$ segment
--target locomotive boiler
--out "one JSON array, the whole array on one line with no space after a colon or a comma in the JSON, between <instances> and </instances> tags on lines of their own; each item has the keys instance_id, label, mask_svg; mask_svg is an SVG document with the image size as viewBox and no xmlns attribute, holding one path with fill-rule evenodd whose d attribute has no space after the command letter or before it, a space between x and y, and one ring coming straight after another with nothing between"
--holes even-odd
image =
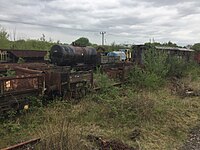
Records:
<instances>
[{"instance_id":1,"label":"locomotive boiler","mask_svg":"<svg viewBox=\"0 0 200 150\"><path fill-rule=\"evenodd\" d=\"M91 47L81 47L69 45L54 45L51 47L50 54L50 59L52 63L61 66L74 66L80 64L87 64L94 65L96 64L96 60L97 54L96 49L95 49Z\"/></svg>"}]
</instances>

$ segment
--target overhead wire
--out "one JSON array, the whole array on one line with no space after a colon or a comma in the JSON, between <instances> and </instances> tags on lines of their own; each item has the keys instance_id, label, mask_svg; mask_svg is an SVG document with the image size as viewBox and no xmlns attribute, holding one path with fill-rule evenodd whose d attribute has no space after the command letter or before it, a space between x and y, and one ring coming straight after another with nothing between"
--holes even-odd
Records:
<instances>
[{"instance_id":1,"label":"overhead wire","mask_svg":"<svg viewBox=\"0 0 200 150\"><path fill-rule=\"evenodd\" d=\"M44 24L31 22L18 21L14 20L0 19L0 22L13 23L28 25L32 26L36 26L45 27L52 28L63 29L76 31L85 32L94 33L92 34L100 33L100 31L96 30L86 29L74 28L70 27L66 27L51 25ZM132 42L141 43L141 42L135 40L131 37L128 35L122 35L115 33L114 33L107 31L108 35L107 33L107 36L113 36L119 38L125 38L131 40Z\"/></svg>"}]
</instances>

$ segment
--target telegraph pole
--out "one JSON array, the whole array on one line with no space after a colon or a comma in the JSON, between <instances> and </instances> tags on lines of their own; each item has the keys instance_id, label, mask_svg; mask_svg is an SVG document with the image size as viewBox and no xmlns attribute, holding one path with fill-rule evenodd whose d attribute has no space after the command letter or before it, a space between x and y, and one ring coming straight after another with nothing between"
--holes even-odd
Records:
<instances>
[{"instance_id":1,"label":"telegraph pole","mask_svg":"<svg viewBox=\"0 0 200 150\"><path fill-rule=\"evenodd\" d=\"M102 36L102 45L104 45L104 34L106 34L106 32L100 32L100 33Z\"/></svg>"}]
</instances>

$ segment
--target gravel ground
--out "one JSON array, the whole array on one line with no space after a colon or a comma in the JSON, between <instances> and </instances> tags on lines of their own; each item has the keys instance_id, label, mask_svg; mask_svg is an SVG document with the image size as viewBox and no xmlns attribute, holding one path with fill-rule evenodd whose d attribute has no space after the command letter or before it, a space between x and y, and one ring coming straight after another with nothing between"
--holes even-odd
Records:
<instances>
[{"instance_id":1,"label":"gravel ground","mask_svg":"<svg viewBox=\"0 0 200 150\"><path fill-rule=\"evenodd\" d=\"M191 130L191 131L186 142L184 143L183 147L180 148L180 150L200 150L200 125L197 126Z\"/></svg>"}]
</instances>

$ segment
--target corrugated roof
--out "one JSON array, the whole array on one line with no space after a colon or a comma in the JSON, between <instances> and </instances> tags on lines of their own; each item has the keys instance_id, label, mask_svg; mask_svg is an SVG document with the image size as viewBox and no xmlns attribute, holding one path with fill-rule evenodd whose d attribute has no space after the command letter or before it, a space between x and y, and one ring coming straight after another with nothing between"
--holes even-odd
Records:
<instances>
[{"instance_id":1,"label":"corrugated roof","mask_svg":"<svg viewBox=\"0 0 200 150\"><path fill-rule=\"evenodd\" d=\"M174 51L172 50L177 51L187 51L192 52L195 50L185 48L171 47L166 47L156 46L156 49L169 50L170 50Z\"/></svg>"}]
</instances>

